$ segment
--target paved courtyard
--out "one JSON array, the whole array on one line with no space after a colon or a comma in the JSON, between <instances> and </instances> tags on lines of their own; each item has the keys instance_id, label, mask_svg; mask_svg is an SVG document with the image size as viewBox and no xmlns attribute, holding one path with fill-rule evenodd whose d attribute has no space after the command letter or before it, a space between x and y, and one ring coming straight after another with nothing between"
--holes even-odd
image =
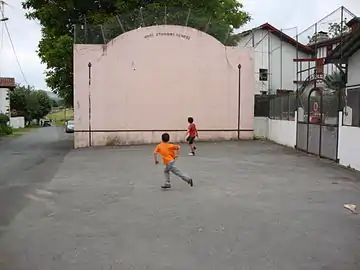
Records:
<instances>
[{"instance_id":1,"label":"paved courtyard","mask_svg":"<svg viewBox=\"0 0 360 270\"><path fill-rule=\"evenodd\" d=\"M356 215L343 208L344 203L360 204L360 182L357 174L326 161L317 159L274 144L258 141L238 142L199 143L198 157L188 157L185 147L178 161L177 166L190 174L195 179L195 187L191 188L180 180L173 178L173 189L164 191L159 188L163 182L162 167L154 165L152 155L153 146L137 146L73 150L65 158L53 180L48 184L28 195L32 201L13 221L0 240L0 270L107 270L111 269L192 270L227 270L236 269L271 270L305 270L312 269L341 270L360 269L360 215Z\"/></svg>"}]
</instances>

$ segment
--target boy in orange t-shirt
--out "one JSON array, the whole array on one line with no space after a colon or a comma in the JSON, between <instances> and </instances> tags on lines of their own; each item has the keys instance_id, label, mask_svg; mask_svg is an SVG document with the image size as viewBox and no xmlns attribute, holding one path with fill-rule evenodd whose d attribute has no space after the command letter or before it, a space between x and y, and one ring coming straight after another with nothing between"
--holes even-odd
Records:
<instances>
[{"instance_id":1,"label":"boy in orange t-shirt","mask_svg":"<svg viewBox=\"0 0 360 270\"><path fill-rule=\"evenodd\" d=\"M167 133L163 133L162 136L162 142L156 146L155 150L154 151L154 156L155 164L159 163L157 156L158 152L162 157L163 163L165 166L164 172L165 178L165 184L161 187L165 189L167 188L171 188L170 176L170 172L171 172L176 175L182 179L192 187L193 185L193 181L191 177L185 174L178 169L175 165L175 160L177 156L175 152L175 151L179 151L180 147L179 145L176 145L169 143L170 137L171 136Z\"/></svg>"}]
</instances>

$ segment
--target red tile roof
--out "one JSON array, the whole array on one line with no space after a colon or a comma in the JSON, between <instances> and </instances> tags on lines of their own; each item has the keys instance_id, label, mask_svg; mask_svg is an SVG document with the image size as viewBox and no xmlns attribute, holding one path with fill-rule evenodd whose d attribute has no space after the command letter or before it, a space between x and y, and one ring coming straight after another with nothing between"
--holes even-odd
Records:
<instances>
[{"instance_id":1,"label":"red tile roof","mask_svg":"<svg viewBox=\"0 0 360 270\"><path fill-rule=\"evenodd\" d=\"M9 89L15 88L16 84L15 86L15 80L14 78L10 78L0 77L0 88L11 88Z\"/></svg>"},{"instance_id":2,"label":"red tile roof","mask_svg":"<svg viewBox=\"0 0 360 270\"><path fill-rule=\"evenodd\" d=\"M311 54L313 53L313 49L312 48L301 43L297 41L293 38L287 35L278 29L268 23L266 23L262 25L258 28L266 30L271 31L271 33L280 38L286 42L296 47L298 47L299 50L309 54Z\"/></svg>"}]
</instances>

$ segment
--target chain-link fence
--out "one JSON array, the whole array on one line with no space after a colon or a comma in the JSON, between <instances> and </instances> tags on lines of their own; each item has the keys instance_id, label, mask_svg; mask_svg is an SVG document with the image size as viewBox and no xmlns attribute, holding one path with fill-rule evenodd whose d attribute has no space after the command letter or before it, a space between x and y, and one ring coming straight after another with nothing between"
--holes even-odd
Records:
<instances>
[{"instance_id":1,"label":"chain-link fence","mask_svg":"<svg viewBox=\"0 0 360 270\"><path fill-rule=\"evenodd\" d=\"M296 93L289 93L291 94L269 95L255 95L254 114L255 117L268 117L275 120L280 120L295 121L295 112L297 107L296 104Z\"/></svg>"},{"instance_id":2,"label":"chain-link fence","mask_svg":"<svg viewBox=\"0 0 360 270\"><path fill-rule=\"evenodd\" d=\"M350 32L350 28L346 24L352 19L356 16L350 11L344 7L340 7L320 20L304 30L297 35L297 38L300 43L305 44L311 46L319 45L319 43L324 42L330 39L335 38L340 38L341 35L346 35Z\"/></svg>"},{"instance_id":3,"label":"chain-link fence","mask_svg":"<svg viewBox=\"0 0 360 270\"><path fill-rule=\"evenodd\" d=\"M284 95L284 94L274 96L270 101L270 118L272 119L279 120L283 120L294 121L295 119L295 112L297 107L296 104L296 93L290 93L292 94L288 94Z\"/></svg>"},{"instance_id":4,"label":"chain-link fence","mask_svg":"<svg viewBox=\"0 0 360 270\"><path fill-rule=\"evenodd\" d=\"M337 65L330 63L324 63L322 60L331 55L334 50L338 49L342 50L342 45L348 36L352 29L346 24L356 16L344 7L340 7L322 19L298 34L295 39L301 43L312 49L314 52L311 57L301 54L301 46L298 46L298 61L296 61L297 69L297 76L296 80L300 83L304 82L308 78L315 75L320 75L325 78L329 76L329 80L336 76L341 75L339 68L340 66L345 71L345 65ZM312 58L312 61L305 61L306 58ZM316 62L315 59L319 59Z\"/></svg>"},{"instance_id":5,"label":"chain-link fence","mask_svg":"<svg viewBox=\"0 0 360 270\"><path fill-rule=\"evenodd\" d=\"M353 89L349 89L347 90L346 101L346 105L343 110L343 124L349 126L360 127L360 87Z\"/></svg>"},{"instance_id":6,"label":"chain-link fence","mask_svg":"<svg viewBox=\"0 0 360 270\"><path fill-rule=\"evenodd\" d=\"M233 34L233 28L222 18L215 18L207 13L205 9L189 9L173 7L162 7L155 5L147 5L147 6L133 11L126 14L120 14L103 20L101 24L90 24L89 21L95 20L84 18L82 22L74 26L74 44L105 44L114 38L126 32L143 27L158 25L178 25L191 27L207 33L213 36L225 45L233 46L237 44L238 36Z\"/></svg>"},{"instance_id":7,"label":"chain-link fence","mask_svg":"<svg viewBox=\"0 0 360 270\"><path fill-rule=\"evenodd\" d=\"M270 115L270 100L274 97L271 95L255 95L254 104L254 116L257 117L269 117Z\"/></svg>"}]
</instances>

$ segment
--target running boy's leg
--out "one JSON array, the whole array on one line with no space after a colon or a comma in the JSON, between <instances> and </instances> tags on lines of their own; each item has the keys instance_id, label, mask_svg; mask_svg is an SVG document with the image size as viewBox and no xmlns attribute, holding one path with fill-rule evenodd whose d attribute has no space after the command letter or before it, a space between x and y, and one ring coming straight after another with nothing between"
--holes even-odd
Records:
<instances>
[{"instance_id":1,"label":"running boy's leg","mask_svg":"<svg viewBox=\"0 0 360 270\"><path fill-rule=\"evenodd\" d=\"M170 168L167 163L165 166L164 172L165 180L165 184L161 187L166 188L167 188L171 187L170 176Z\"/></svg>"},{"instance_id":2,"label":"running boy's leg","mask_svg":"<svg viewBox=\"0 0 360 270\"><path fill-rule=\"evenodd\" d=\"M194 145L194 137L188 137L188 138L187 140L190 148L190 152L189 155L195 155L195 149L193 143Z\"/></svg>"},{"instance_id":3,"label":"running boy's leg","mask_svg":"<svg viewBox=\"0 0 360 270\"><path fill-rule=\"evenodd\" d=\"M177 176L186 182L191 186L193 186L193 181L191 177L186 174L182 172L175 166L175 162L173 161L169 163L168 162L169 167L169 171L170 171Z\"/></svg>"}]
</instances>

